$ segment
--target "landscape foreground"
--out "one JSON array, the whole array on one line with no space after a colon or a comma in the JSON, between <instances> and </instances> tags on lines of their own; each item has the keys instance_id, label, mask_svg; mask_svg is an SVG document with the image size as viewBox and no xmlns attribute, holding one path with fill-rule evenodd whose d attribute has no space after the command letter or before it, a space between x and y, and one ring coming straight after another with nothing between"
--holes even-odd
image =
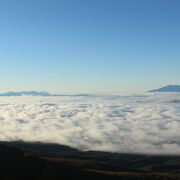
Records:
<instances>
[{"instance_id":1,"label":"landscape foreground","mask_svg":"<svg viewBox=\"0 0 180 180\"><path fill-rule=\"evenodd\" d=\"M0 179L5 180L33 180L50 180L48 179L55 180L62 179L66 180L83 179L97 179L104 178L102 179L141 180L176 180L180 179L180 156L156 156L124 154L109 153L103 152L90 151L86 152L82 152L75 149L64 146L52 144L31 143L17 142L1 142L0 147L0 167L1 171L0 175Z\"/></svg>"}]
</instances>

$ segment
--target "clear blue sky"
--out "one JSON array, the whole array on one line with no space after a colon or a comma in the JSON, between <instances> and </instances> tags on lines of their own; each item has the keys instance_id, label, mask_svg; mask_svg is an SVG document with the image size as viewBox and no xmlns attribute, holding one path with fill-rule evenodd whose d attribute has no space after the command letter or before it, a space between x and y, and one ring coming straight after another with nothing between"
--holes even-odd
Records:
<instances>
[{"instance_id":1,"label":"clear blue sky","mask_svg":"<svg viewBox=\"0 0 180 180\"><path fill-rule=\"evenodd\" d=\"M46 90L52 92L133 92L138 92L168 84L180 84L180 0L0 0L0 91L29 90Z\"/></svg>"}]
</instances>

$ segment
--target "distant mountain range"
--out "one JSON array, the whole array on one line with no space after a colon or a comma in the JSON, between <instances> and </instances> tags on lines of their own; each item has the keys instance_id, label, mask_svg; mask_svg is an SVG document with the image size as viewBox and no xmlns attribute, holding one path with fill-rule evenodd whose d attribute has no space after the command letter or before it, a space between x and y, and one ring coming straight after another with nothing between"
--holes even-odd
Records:
<instances>
[{"instance_id":1,"label":"distant mountain range","mask_svg":"<svg viewBox=\"0 0 180 180\"><path fill-rule=\"evenodd\" d=\"M70 95L66 94L52 94L48 92L42 91L38 92L40 91L23 91L15 92L11 91L13 92L0 93L0 96L9 96L7 97L14 96L62 96L79 97L91 97L96 95L90 94L85 93L83 94L68 94ZM161 88L148 91L146 92L180 92L180 85L169 85Z\"/></svg>"},{"instance_id":2,"label":"distant mountain range","mask_svg":"<svg viewBox=\"0 0 180 180\"><path fill-rule=\"evenodd\" d=\"M51 94L47 92L43 92L31 91L22 91L20 92L9 92L0 94L0 96L50 96Z\"/></svg>"},{"instance_id":3,"label":"distant mountain range","mask_svg":"<svg viewBox=\"0 0 180 180\"><path fill-rule=\"evenodd\" d=\"M161 88L148 91L149 92L180 92L180 85L169 85Z\"/></svg>"},{"instance_id":4,"label":"distant mountain range","mask_svg":"<svg viewBox=\"0 0 180 180\"><path fill-rule=\"evenodd\" d=\"M77 97L75 96L80 97L78 96L82 97L93 96L90 94L74 94L70 95L62 94L52 94L47 92L41 91L43 92L33 91L21 91L19 92L11 92L1 93L0 96L9 96L7 97L12 96L66 96Z\"/></svg>"}]
</instances>

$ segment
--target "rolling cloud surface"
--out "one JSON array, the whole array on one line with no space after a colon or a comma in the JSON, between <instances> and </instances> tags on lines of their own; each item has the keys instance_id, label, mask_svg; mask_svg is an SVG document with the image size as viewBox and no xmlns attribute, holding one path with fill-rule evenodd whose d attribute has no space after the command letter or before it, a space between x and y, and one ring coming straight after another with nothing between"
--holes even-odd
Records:
<instances>
[{"instance_id":1,"label":"rolling cloud surface","mask_svg":"<svg viewBox=\"0 0 180 180\"><path fill-rule=\"evenodd\" d=\"M167 93L163 94L146 94L139 96L110 96L88 97L32 97L28 96L16 97L0 97L0 141L11 141L20 140L33 142L35 141L55 143L71 146L83 150L96 150L114 152L137 153L166 154L180 154L180 93Z\"/></svg>"}]
</instances>

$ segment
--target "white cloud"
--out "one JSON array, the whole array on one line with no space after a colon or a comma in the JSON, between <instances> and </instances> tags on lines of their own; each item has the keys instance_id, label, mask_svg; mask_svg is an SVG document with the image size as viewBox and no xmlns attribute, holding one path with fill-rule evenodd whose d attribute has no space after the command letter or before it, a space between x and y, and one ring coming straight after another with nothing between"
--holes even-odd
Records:
<instances>
[{"instance_id":1,"label":"white cloud","mask_svg":"<svg viewBox=\"0 0 180 180\"><path fill-rule=\"evenodd\" d=\"M30 141L37 141L57 143L67 145L85 150L98 150L116 152L171 154L180 154L180 93L175 93L171 94L147 94L142 96L120 97L122 96L86 97L0 97L0 140L5 141L19 140Z\"/></svg>"}]
</instances>

